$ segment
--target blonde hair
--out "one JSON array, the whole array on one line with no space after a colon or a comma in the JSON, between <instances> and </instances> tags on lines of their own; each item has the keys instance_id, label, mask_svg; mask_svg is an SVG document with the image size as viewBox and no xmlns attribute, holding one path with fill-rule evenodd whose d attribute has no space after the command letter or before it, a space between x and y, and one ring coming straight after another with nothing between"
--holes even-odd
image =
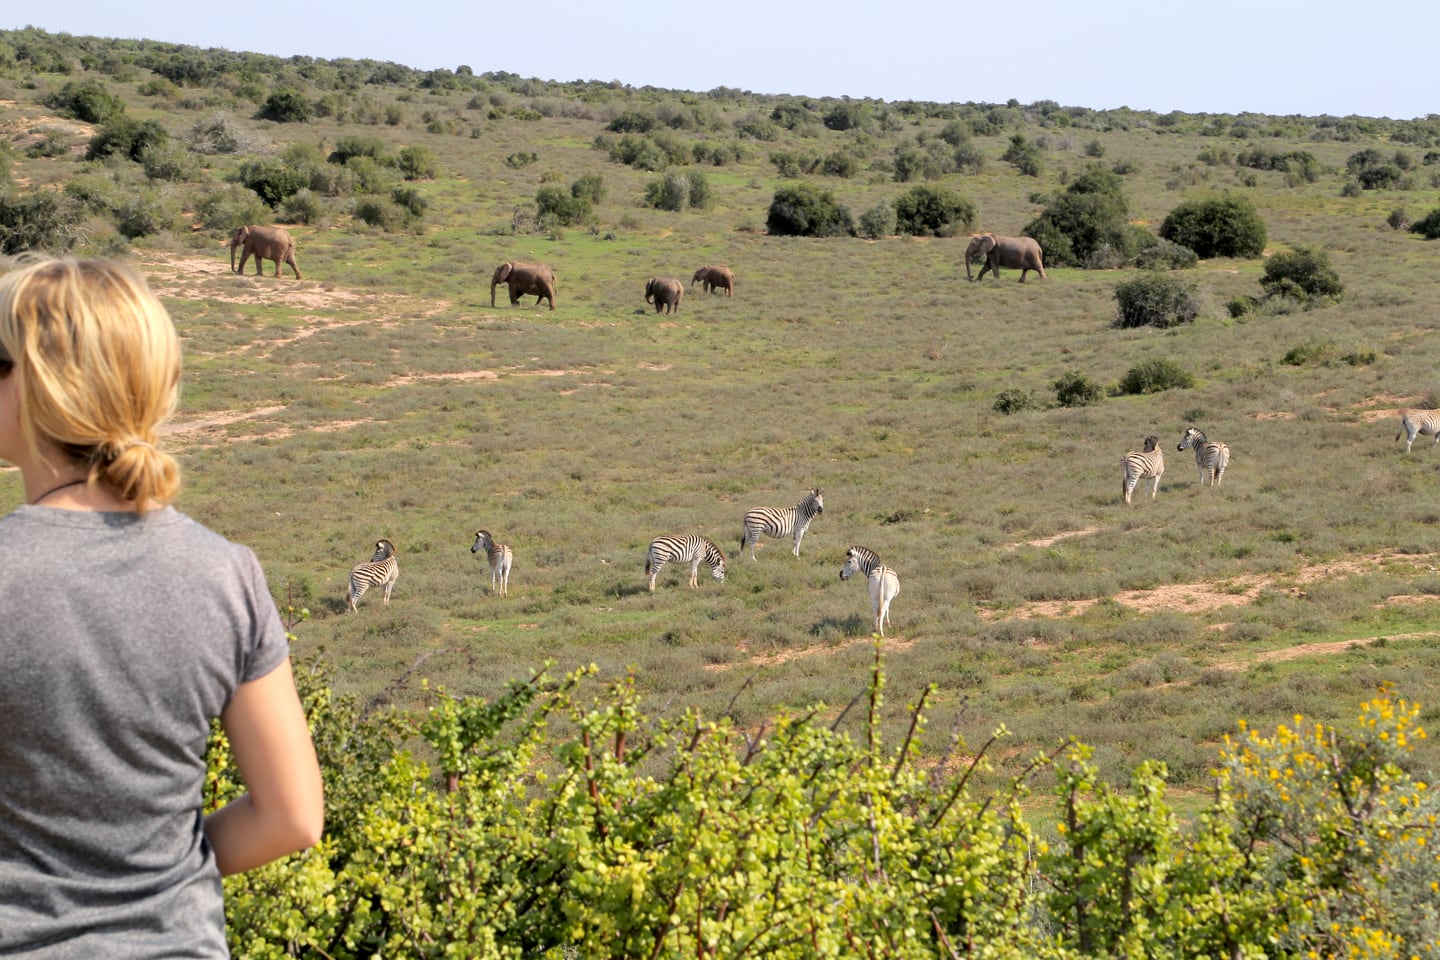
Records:
<instances>
[{"instance_id":1,"label":"blonde hair","mask_svg":"<svg viewBox=\"0 0 1440 960\"><path fill-rule=\"evenodd\" d=\"M171 502L180 490L180 470L175 460L157 447L157 428L177 405L181 363L178 337L167 312L140 275L130 267L111 260L29 258L0 281L0 373L18 377L18 413L22 434L32 454L38 455L42 442L51 444L86 469L89 483L103 483L142 511Z\"/></svg>"}]
</instances>

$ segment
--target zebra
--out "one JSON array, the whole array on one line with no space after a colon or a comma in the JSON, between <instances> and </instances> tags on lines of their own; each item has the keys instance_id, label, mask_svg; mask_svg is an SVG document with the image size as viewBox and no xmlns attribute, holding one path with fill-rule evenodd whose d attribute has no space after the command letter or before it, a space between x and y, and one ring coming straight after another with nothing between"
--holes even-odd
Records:
<instances>
[{"instance_id":1,"label":"zebra","mask_svg":"<svg viewBox=\"0 0 1440 960\"><path fill-rule=\"evenodd\" d=\"M1396 436L1397 441L1403 436L1407 436L1406 451L1408 455L1417 436L1422 435L1434 437L1435 443L1440 445L1440 410L1407 410L1402 412L1400 432Z\"/></svg>"},{"instance_id":2,"label":"zebra","mask_svg":"<svg viewBox=\"0 0 1440 960\"><path fill-rule=\"evenodd\" d=\"M1123 459L1123 477L1122 486L1125 504L1130 504L1132 500L1132 493L1140 480L1149 478L1153 480L1151 492L1152 500L1156 497L1160 480L1164 472L1164 463L1163 452L1159 447L1159 437L1151 435L1145 438L1143 451L1138 452L1134 451L1128 452Z\"/></svg>"},{"instance_id":3,"label":"zebra","mask_svg":"<svg viewBox=\"0 0 1440 960\"><path fill-rule=\"evenodd\" d=\"M347 605L349 611L354 612L358 610L358 601L371 586L384 586L383 600L387 605L390 600L392 591L399 574L398 564L393 543L389 539L377 540L375 553L370 561L356 566L350 571Z\"/></svg>"},{"instance_id":4,"label":"zebra","mask_svg":"<svg viewBox=\"0 0 1440 960\"><path fill-rule=\"evenodd\" d=\"M649 579L649 590L654 593L657 576L666 563L690 563L689 587L698 587L698 569L702 560L710 566L712 578L724 582L726 558L722 550L706 536L693 535L661 536L652 541L648 549L645 569Z\"/></svg>"},{"instance_id":5,"label":"zebra","mask_svg":"<svg viewBox=\"0 0 1440 960\"><path fill-rule=\"evenodd\" d=\"M508 584L513 558L512 550L508 545L496 543L489 531L483 529L476 532L475 539L471 549L472 554L483 550L487 556L490 570L492 595L497 592L502 596L508 596Z\"/></svg>"},{"instance_id":6,"label":"zebra","mask_svg":"<svg viewBox=\"0 0 1440 960\"><path fill-rule=\"evenodd\" d=\"M861 546L852 546L847 550L845 563L840 572L840 579L847 580L858 573L865 573L867 580L867 588L872 607L874 630L883 638L885 624L889 622L889 609L892 601L900 591L898 574L891 568L882 563L877 552Z\"/></svg>"},{"instance_id":7,"label":"zebra","mask_svg":"<svg viewBox=\"0 0 1440 960\"><path fill-rule=\"evenodd\" d=\"M1230 451L1226 444L1207 440L1205 434L1191 425L1186 431L1177 447L1178 451L1193 449L1200 476L1200 483L1203 487L1208 477L1213 486L1219 486L1230 458Z\"/></svg>"},{"instance_id":8,"label":"zebra","mask_svg":"<svg viewBox=\"0 0 1440 960\"><path fill-rule=\"evenodd\" d=\"M799 557L801 540L814 518L823 513L824 506L822 490L814 487L795 507L783 508L758 508L748 511L744 518L739 553L743 554L748 545L751 559L755 560L755 544L762 536L777 537L791 536L793 540L793 555Z\"/></svg>"}]
</instances>

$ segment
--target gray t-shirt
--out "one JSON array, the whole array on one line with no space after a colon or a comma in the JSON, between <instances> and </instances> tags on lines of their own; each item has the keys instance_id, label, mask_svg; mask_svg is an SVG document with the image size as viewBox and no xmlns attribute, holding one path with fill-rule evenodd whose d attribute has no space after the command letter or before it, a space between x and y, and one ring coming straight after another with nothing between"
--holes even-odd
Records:
<instances>
[{"instance_id":1,"label":"gray t-shirt","mask_svg":"<svg viewBox=\"0 0 1440 960\"><path fill-rule=\"evenodd\" d=\"M285 631L255 555L169 507L146 515L84 512L23 506L0 521L0 956L36 958L226 957L221 881L202 828L201 805L209 721L221 713L240 684L266 675L289 656Z\"/></svg>"}]
</instances>

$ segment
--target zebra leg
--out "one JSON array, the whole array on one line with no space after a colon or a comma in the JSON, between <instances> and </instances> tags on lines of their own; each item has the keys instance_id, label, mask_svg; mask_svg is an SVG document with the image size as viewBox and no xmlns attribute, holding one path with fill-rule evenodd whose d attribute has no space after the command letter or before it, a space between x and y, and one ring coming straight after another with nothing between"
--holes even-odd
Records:
<instances>
[{"instance_id":1,"label":"zebra leg","mask_svg":"<svg viewBox=\"0 0 1440 960\"><path fill-rule=\"evenodd\" d=\"M1161 477L1157 476L1152 479L1152 487L1151 494L1152 500L1156 499L1157 492Z\"/></svg>"},{"instance_id":2,"label":"zebra leg","mask_svg":"<svg viewBox=\"0 0 1440 960\"><path fill-rule=\"evenodd\" d=\"M664 565L664 561L649 568L649 591L653 593L655 590L657 576Z\"/></svg>"},{"instance_id":3,"label":"zebra leg","mask_svg":"<svg viewBox=\"0 0 1440 960\"><path fill-rule=\"evenodd\" d=\"M390 601L393 588L395 584L396 580L390 580L384 585L383 603L387 605Z\"/></svg>"},{"instance_id":4,"label":"zebra leg","mask_svg":"<svg viewBox=\"0 0 1440 960\"><path fill-rule=\"evenodd\" d=\"M689 579L689 586L692 588L698 588L698 569L702 558L698 555L692 563Z\"/></svg>"}]
</instances>

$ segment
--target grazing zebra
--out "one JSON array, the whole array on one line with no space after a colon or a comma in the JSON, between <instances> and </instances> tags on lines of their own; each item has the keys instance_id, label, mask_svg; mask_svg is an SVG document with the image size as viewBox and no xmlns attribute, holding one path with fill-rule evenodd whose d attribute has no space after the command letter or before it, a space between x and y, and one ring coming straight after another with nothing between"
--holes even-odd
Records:
<instances>
[{"instance_id":1,"label":"grazing zebra","mask_svg":"<svg viewBox=\"0 0 1440 960\"><path fill-rule=\"evenodd\" d=\"M399 575L398 564L393 543L387 539L379 539L376 544L376 551L371 560L354 567L350 573L347 606L350 611L357 611L359 600L371 586L384 586L383 601L388 604L395 583Z\"/></svg>"},{"instance_id":2,"label":"grazing zebra","mask_svg":"<svg viewBox=\"0 0 1440 960\"><path fill-rule=\"evenodd\" d=\"M889 610L891 602L900 591L898 574L880 561L879 555L872 550L861 546L851 546L847 551L845 563L840 572L840 579L847 580L859 573L865 573L867 580L867 589L871 601L875 631L883 638L885 624L889 622Z\"/></svg>"},{"instance_id":3,"label":"grazing zebra","mask_svg":"<svg viewBox=\"0 0 1440 960\"><path fill-rule=\"evenodd\" d=\"M698 587L698 569L702 560L710 566L712 578L724 582L726 557L720 548L708 538L698 535L660 536L649 544L646 562L646 573L649 578L649 591L654 592L657 575L666 563L690 563L689 587Z\"/></svg>"},{"instance_id":4,"label":"grazing zebra","mask_svg":"<svg viewBox=\"0 0 1440 960\"><path fill-rule=\"evenodd\" d=\"M1145 438L1143 452L1130 451L1126 454L1123 461L1123 493L1125 503L1130 504L1132 500L1132 493L1140 480L1150 478L1152 482L1151 497L1155 499L1161 477L1164 472L1164 463L1163 452L1159 447L1159 440L1157 436L1151 435Z\"/></svg>"},{"instance_id":5,"label":"grazing zebra","mask_svg":"<svg viewBox=\"0 0 1440 960\"><path fill-rule=\"evenodd\" d=\"M1226 444L1207 440L1205 434L1191 425L1186 431L1176 448L1179 452L1193 447L1202 487L1209 477L1212 486L1219 486L1230 458L1230 451Z\"/></svg>"},{"instance_id":6,"label":"grazing zebra","mask_svg":"<svg viewBox=\"0 0 1440 960\"><path fill-rule=\"evenodd\" d=\"M814 518L823 513L824 506L822 490L812 488L796 506L787 508L757 508L746 512L743 523L743 530L739 551L742 555L748 545L752 560L756 559L755 544L763 536L780 538L788 535L793 538L793 554L799 557L801 540Z\"/></svg>"},{"instance_id":7,"label":"grazing zebra","mask_svg":"<svg viewBox=\"0 0 1440 960\"><path fill-rule=\"evenodd\" d=\"M488 530L478 530L471 549L473 554L483 550L487 556L491 578L491 594L498 592L501 596L508 596L508 583L513 559L512 550L508 545L496 543Z\"/></svg>"},{"instance_id":8,"label":"grazing zebra","mask_svg":"<svg viewBox=\"0 0 1440 960\"><path fill-rule=\"evenodd\" d=\"M1440 445L1440 410L1424 410L1414 411L1408 410L1402 412L1401 427L1396 439L1398 441L1402 435L1407 437L1406 454L1410 452L1412 444L1419 435L1434 436L1435 443Z\"/></svg>"}]
</instances>

